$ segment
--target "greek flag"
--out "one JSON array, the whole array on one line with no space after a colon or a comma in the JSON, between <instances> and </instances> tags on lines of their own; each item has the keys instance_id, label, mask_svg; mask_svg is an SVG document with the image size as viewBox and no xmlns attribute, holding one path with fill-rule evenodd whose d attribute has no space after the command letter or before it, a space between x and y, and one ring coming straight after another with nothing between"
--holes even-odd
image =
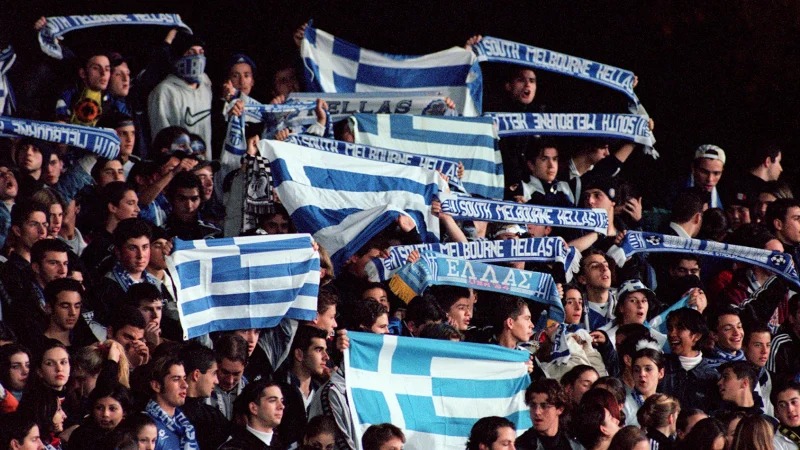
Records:
<instances>
[{"instance_id":1,"label":"greek flag","mask_svg":"<svg viewBox=\"0 0 800 450\"><path fill-rule=\"evenodd\" d=\"M406 449L463 450L471 428L478 419L487 416L502 416L515 423L519 434L532 426L529 413L524 401L524 393L530 382L525 363L531 358L529 352L509 349L494 345L350 332L350 347L345 353L346 388L356 435L353 440L360 443L363 432L372 424L391 423L404 430L407 440Z\"/></svg>"},{"instance_id":2,"label":"greek flag","mask_svg":"<svg viewBox=\"0 0 800 450\"><path fill-rule=\"evenodd\" d=\"M467 116L480 115L482 99L482 77L476 56L472 52L456 47L431 54L419 56L384 54L362 48L309 25L306 29L301 46L301 55L304 61L307 90L319 92L370 92L436 91L451 98L457 104L461 114Z\"/></svg>"},{"instance_id":3,"label":"greek flag","mask_svg":"<svg viewBox=\"0 0 800 450\"><path fill-rule=\"evenodd\" d=\"M387 148L464 163L464 175L461 179L463 186L469 193L488 198L502 198L504 185L503 168L501 154L496 145L497 135L491 118L439 117L377 114L357 114L353 116L355 142L373 146Z\"/></svg>"},{"instance_id":4,"label":"greek flag","mask_svg":"<svg viewBox=\"0 0 800 450\"><path fill-rule=\"evenodd\" d=\"M312 238L306 234L273 235L187 241L176 239L174 252L168 259L168 265L177 285L178 308L185 339L216 331L274 327L285 317L301 320L314 320L316 312L320 273L319 253L312 248Z\"/></svg>"},{"instance_id":5,"label":"greek flag","mask_svg":"<svg viewBox=\"0 0 800 450\"><path fill-rule=\"evenodd\" d=\"M424 242L437 242L439 234L439 221L430 212L431 202L440 191L446 188L446 183L436 172L417 167L383 163L277 141L261 140L260 151L271 163L271 173L275 189L299 231L310 233L332 256L334 266L338 268L363 245L402 215L410 216L415 222L417 230Z\"/></svg>"}]
</instances>

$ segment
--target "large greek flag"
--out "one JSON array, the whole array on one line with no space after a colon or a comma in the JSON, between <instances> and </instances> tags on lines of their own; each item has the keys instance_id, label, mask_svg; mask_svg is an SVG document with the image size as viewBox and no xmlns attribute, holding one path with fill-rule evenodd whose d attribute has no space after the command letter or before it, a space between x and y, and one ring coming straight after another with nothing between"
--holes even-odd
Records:
<instances>
[{"instance_id":1,"label":"large greek flag","mask_svg":"<svg viewBox=\"0 0 800 450\"><path fill-rule=\"evenodd\" d=\"M299 231L310 233L331 255L335 267L341 267L345 261L373 237L390 225L401 215L409 216L415 221L417 229L424 242L437 242L439 234L439 219L430 214L430 205L435 196L446 187L446 183L436 172L418 167L384 163L315 149L279 141L261 140L260 152L271 161L271 173L276 192L291 216L293 222Z\"/></svg>"},{"instance_id":2,"label":"large greek flag","mask_svg":"<svg viewBox=\"0 0 800 450\"><path fill-rule=\"evenodd\" d=\"M356 123L353 127L356 142L373 146L394 149L463 163L465 167L464 175L461 179L463 186L469 193L488 198L502 198L504 185L502 158L499 150L496 145L497 137L492 118L486 117L439 117L378 114L356 114L353 119Z\"/></svg>"},{"instance_id":3,"label":"large greek flag","mask_svg":"<svg viewBox=\"0 0 800 450\"><path fill-rule=\"evenodd\" d=\"M525 363L530 357L529 352L509 349L494 345L350 332L350 349L345 351L345 368L347 393L356 434L353 439L360 444L362 433L372 424L391 423L404 430L407 439L406 448L412 450L463 450L472 426L478 419L488 416L506 417L516 424L519 433L531 427L529 412L524 402L524 392L530 382Z\"/></svg>"},{"instance_id":4,"label":"large greek flag","mask_svg":"<svg viewBox=\"0 0 800 450\"><path fill-rule=\"evenodd\" d=\"M215 331L274 327L285 317L301 320L315 319L320 275L319 254L312 247L312 239L308 234L271 235L188 241L176 239L174 252L168 259L169 268L174 277L178 291L178 307L185 340Z\"/></svg>"},{"instance_id":5,"label":"large greek flag","mask_svg":"<svg viewBox=\"0 0 800 450\"><path fill-rule=\"evenodd\" d=\"M476 55L462 48L455 47L435 53L419 56L384 54L362 48L309 25L306 29L301 46L301 55L305 64L306 87L308 91L327 92L370 92L436 91L453 98L461 114L468 116L475 116L481 113L482 91L482 78Z\"/></svg>"}]
</instances>

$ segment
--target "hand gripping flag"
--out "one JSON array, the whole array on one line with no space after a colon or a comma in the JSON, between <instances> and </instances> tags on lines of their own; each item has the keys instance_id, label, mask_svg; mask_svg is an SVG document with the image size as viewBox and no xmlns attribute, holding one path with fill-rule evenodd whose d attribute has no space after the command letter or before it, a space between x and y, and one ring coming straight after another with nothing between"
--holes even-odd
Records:
<instances>
[{"instance_id":1,"label":"hand gripping flag","mask_svg":"<svg viewBox=\"0 0 800 450\"><path fill-rule=\"evenodd\" d=\"M311 237L307 233L271 236L255 236L187 241L176 239L175 250L168 260L169 269L174 276L178 291L178 308L185 339L216 331L274 327L285 317L301 320L315 319L320 275L319 253L313 249Z\"/></svg>"}]
</instances>

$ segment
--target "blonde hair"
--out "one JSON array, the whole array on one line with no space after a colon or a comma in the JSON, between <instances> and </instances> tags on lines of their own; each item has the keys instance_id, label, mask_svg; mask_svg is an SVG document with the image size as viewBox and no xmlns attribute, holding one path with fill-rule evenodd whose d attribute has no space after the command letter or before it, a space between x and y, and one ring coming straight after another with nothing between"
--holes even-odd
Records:
<instances>
[{"instance_id":1,"label":"blonde hair","mask_svg":"<svg viewBox=\"0 0 800 450\"><path fill-rule=\"evenodd\" d=\"M736 450L774 450L774 443L773 445L774 434L772 425L765 419L758 415L750 415L742 418L735 429L731 449Z\"/></svg>"},{"instance_id":2,"label":"blonde hair","mask_svg":"<svg viewBox=\"0 0 800 450\"><path fill-rule=\"evenodd\" d=\"M100 373L104 361L107 359L110 347L116 341L107 340L101 343L100 342L78 349L70 360L74 370L82 370L92 375L96 375ZM130 388L130 382L129 378L130 368L130 364L124 351L122 351L118 365L117 381L126 388Z\"/></svg>"},{"instance_id":3,"label":"blonde hair","mask_svg":"<svg viewBox=\"0 0 800 450\"><path fill-rule=\"evenodd\" d=\"M646 399L644 403L637 412L637 418L639 423L642 428L649 428L653 429L666 426L670 415L678 414L680 407L679 401L675 398L666 394L656 393Z\"/></svg>"},{"instance_id":4,"label":"blonde hair","mask_svg":"<svg viewBox=\"0 0 800 450\"><path fill-rule=\"evenodd\" d=\"M320 267L326 269L326 273L324 277L320 280L320 285L326 284L334 279L335 277L334 269L332 261L328 251L320 244L318 244L318 251L320 259Z\"/></svg>"}]
</instances>

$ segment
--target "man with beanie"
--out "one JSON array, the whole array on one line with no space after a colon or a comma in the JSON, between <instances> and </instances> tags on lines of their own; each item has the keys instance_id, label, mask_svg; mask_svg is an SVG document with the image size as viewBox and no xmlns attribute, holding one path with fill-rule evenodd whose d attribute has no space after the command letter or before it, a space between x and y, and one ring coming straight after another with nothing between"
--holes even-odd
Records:
<instances>
[{"instance_id":1,"label":"man with beanie","mask_svg":"<svg viewBox=\"0 0 800 450\"><path fill-rule=\"evenodd\" d=\"M180 126L198 135L207 143L211 143L211 110L212 96L211 81L205 73L206 59L202 41L193 36L179 33L172 45L173 57L173 73L169 75L153 89L148 98L148 108L152 135L156 134L161 130L169 126ZM205 157L210 160L212 156L208 147Z\"/></svg>"},{"instance_id":2,"label":"man with beanie","mask_svg":"<svg viewBox=\"0 0 800 450\"><path fill-rule=\"evenodd\" d=\"M686 187L699 187L710 194L711 198L709 207L714 208L723 208L720 196L718 192L717 185L721 178L726 160L726 155L723 149L714 145L707 144L699 146L695 151L694 160L692 166L692 171Z\"/></svg>"}]
</instances>

